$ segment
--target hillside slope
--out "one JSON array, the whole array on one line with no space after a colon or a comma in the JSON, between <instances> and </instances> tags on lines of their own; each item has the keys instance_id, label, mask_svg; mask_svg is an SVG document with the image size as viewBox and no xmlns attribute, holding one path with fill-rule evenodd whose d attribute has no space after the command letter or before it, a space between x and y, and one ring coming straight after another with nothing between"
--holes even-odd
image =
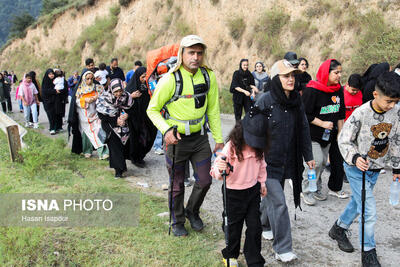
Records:
<instances>
[{"instance_id":1,"label":"hillside slope","mask_svg":"<svg viewBox=\"0 0 400 267\"><path fill-rule=\"evenodd\" d=\"M370 62L387 60L392 64L397 64L400 59L398 45L400 41L400 1L382 0L345 0L338 3L325 0L308 1L300 0L285 1L281 0L270 1L260 0L247 1L239 0L139 0L131 1L128 7L121 7L118 0L96 0L94 6L87 6L80 10L72 8L63 13L43 19L41 24L28 30L25 38L14 41L1 52L0 59L2 69L12 69L22 72L33 69L42 74L47 67L61 66L68 71L81 68L86 57L94 57L97 63L104 62L108 63L111 57L119 57L122 67L130 68L135 59L145 59L146 51L177 41L186 34L195 33L203 37L208 45L208 61L216 73L220 84L225 87L229 85L231 76L241 58L249 58L251 69L256 61L262 60L269 66L289 49L310 60L310 72L313 76L321 62L328 57L334 57L343 62L346 74L353 70L362 71Z\"/></svg>"}]
</instances>

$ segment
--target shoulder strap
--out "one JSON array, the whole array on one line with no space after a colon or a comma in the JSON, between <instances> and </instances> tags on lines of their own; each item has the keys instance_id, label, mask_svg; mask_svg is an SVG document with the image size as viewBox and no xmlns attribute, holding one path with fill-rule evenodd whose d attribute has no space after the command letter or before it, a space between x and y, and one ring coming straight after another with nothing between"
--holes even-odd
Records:
<instances>
[{"instance_id":1,"label":"shoulder strap","mask_svg":"<svg viewBox=\"0 0 400 267\"><path fill-rule=\"evenodd\" d=\"M204 77L207 87L207 94L210 88L210 78L207 70L205 69L207 68L201 67L200 68L200 69Z\"/></svg>"}]
</instances>

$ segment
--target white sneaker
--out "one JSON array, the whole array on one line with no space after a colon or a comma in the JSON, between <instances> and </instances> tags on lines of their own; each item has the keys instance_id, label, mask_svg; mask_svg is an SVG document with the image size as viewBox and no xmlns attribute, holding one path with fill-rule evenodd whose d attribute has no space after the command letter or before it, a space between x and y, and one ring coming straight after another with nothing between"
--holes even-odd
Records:
<instances>
[{"instance_id":1,"label":"white sneaker","mask_svg":"<svg viewBox=\"0 0 400 267\"><path fill-rule=\"evenodd\" d=\"M263 231L262 233L262 237L267 240L272 240L274 239L273 234L271 230L267 231Z\"/></svg>"},{"instance_id":2,"label":"white sneaker","mask_svg":"<svg viewBox=\"0 0 400 267\"><path fill-rule=\"evenodd\" d=\"M289 252L281 254L275 253L275 259L283 262L290 262L297 259L298 257L292 252Z\"/></svg>"},{"instance_id":3,"label":"white sneaker","mask_svg":"<svg viewBox=\"0 0 400 267\"><path fill-rule=\"evenodd\" d=\"M39 124L38 123L34 123L33 128L35 129L39 128Z\"/></svg>"},{"instance_id":4,"label":"white sneaker","mask_svg":"<svg viewBox=\"0 0 400 267\"><path fill-rule=\"evenodd\" d=\"M84 156L86 158L90 158L91 156L91 154L87 153L85 153Z\"/></svg>"},{"instance_id":5,"label":"white sneaker","mask_svg":"<svg viewBox=\"0 0 400 267\"><path fill-rule=\"evenodd\" d=\"M25 122L25 127L29 128L30 126L29 122Z\"/></svg>"},{"instance_id":6,"label":"white sneaker","mask_svg":"<svg viewBox=\"0 0 400 267\"><path fill-rule=\"evenodd\" d=\"M51 130L50 133L51 135L55 135L56 133L56 131L55 130Z\"/></svg>"},{"instance_id":7,"label":"white sneaker","mask_svg":"<svg viewBox=\"0 0 400 267\"><path fill-rule=\"evenodd\" d=\"M224 258L223 257L224 266L228 267L237 267L239 266L237 261L238 260L234 258L230 258L229 261L229 266L227 264L227 260Z\"/></svg>"},{"instance_id":8,"label":"white sneaker","mask_svg":"<svg viewBox=\"0 0 400 267\"><path fill-rule=\"evenodd\" d=\"M165 152L161 149L156 149L154 153L159 155L163 155L164 153Z\"/></svg>"},{"instance_id":9,"label":"white sneaker","mask_svg":"<svg viewBox=\"0 0 400 267\"><path fill-rule=\"evenodd\" d=\"M341 199L346 199L350 197L350 195L346 192L344 190L336 191L337 192L330 190L329 191L329 195L331 195L337 197Z\"/></svg>"},{"instance_id":10,"label":"white sneaker","mask_svg":"<svg viewBox=\"0 0 400 267\"><path fill-rule=\"evenodd\" d=\"M380 174L386 174L386 173L385 169L381 169L380 172Z\"/></svg>"}]
</instances>

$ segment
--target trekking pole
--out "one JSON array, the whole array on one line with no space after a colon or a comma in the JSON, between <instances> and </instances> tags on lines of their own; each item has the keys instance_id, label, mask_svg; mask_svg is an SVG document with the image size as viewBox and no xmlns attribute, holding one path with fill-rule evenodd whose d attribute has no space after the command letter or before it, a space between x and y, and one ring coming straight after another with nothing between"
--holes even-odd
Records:
<instances>
[{"instance_id":1,"label":"trekking pole","mask_svg":"<svg viewBox=\"0 0 400 267\"><path fill-rule=\"evenodd\" d=\"M365 218L365 208L366 194L365 183L365 179L366 171L363 171L362 176L362 189L361 193L362 203L362 212L361 216L362 230L362 236L361 240L362 244L362 253L361 258L364 252L364 236ZM361 157L365 160L366 160L366 156Z\"/></svg>"},{"instance_id":2,"label":"trekking pole","mask_svg":"<svg viewBox=\"0 0 400 267\"><path fill-rule=\"evenodd\" d=\"M175 166L176 150L176 146L174 143L173 148L173 154L171 170L170 181L170 190L169 209L169 226L168 235L170 235L172 224L172 208L173 188L174 180ZM173 126L173 134L176 139L177 139L177 126Z\"/></svg>"},{"instance_id":3,"label":"trekking pole","mask_svg":"<svg viewBox=\"0 0 400 267\"><path fill-rule=\"evenodd\" d=\"M227 249L230 247L228 247L229 243L229 235L228 216L227 211L226 184L226 177L230 174L228 174L225 169L222 173L223 179L223 198L224 220L224 227L225 241ZM233 166L227 162L229 168L231 173L233 170ZM228 255L227 262L227 266L229 267L230 265L230 259ZM222 157L222 160L226 161L226 157Z\"/></svg>"}]
</instances>

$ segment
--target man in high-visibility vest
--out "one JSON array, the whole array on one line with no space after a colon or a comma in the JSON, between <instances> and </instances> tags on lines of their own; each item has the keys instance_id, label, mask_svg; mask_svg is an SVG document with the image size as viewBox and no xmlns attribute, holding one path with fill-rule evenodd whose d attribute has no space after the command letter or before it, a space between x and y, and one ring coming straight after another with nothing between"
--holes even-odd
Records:
<instances>
[{"instance_id":1,"label":"man in high-visibility vest","mask_svg":"<svg viewBox=\"0 0 400 267\"><path fill-rule=\"evenodd\" d=\"M194 35L190 35L182 38L179 49L177 65L159 81L147 110L148 116L164 136L164 146L167 166L170 176L174 170L174 178L172 192L172 199L169 199L171 207L172 223L172 231L175 236L184 236L188 234L184 226L185 216L189 219L192 229L200 232L204 226L199 214L200 207L211 184L210 168L211 164L211 151L205 124L207 116L212 135L216 143L214 152L223 148L223 142L221 128L218 87L214 72L205 65L206 51L206 46L201 37ZM193 164L196 181L185 209L184 207L184 189L185 163L189 159ZM172 164L173 156L175 156L175 167L172 171ZM173 146L175 146L175 155L173 155ZM175 136L174 127L178 128Z\"/></svg>"}]
</instances>

